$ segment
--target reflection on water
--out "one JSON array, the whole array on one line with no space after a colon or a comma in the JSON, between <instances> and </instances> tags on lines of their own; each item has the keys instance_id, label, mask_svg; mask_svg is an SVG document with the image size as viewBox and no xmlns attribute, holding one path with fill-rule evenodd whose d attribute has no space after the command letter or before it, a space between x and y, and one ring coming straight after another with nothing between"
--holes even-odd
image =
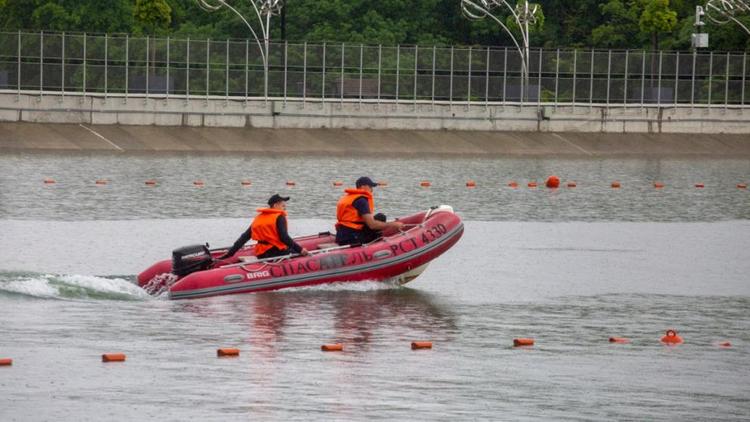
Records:
<instances>
[{"instance_id":1,"label":"reflection on water","mask_svg":"<svg viewBox=\"0 0 750 422\"><path fill-rule=\"evenodd\" d=\"M331 183L338 180L348 184L364 173L389 184L376 190L377 205L391 215L403 215L441 203L453 204L468 220L547 221L712 221L750 218L747 190L736 189L736 184L750 180L750 160L666 159L459 158L385 159L333 157L296 157L279 158L227 155L188 156L169 154L145 155L121 154L72 154L56 155L20 153L0 155L0 218L58 220L168 218L247 217L273 193L279 191L292 197L288 209L295 218L332 218L341 189ZM543 182L549 174L559 175L563 181L577 181L577 187L554 190L526 188L527 181ZM157 179L158 185L152 188L143 184L146 179ZM420 180L431 180L432 188L419 188ZM469 189L464 185L468 179L477 181L477 188ZM616 180L622 184L621 190L610 189L610 183ZM57 184L43 185L42 179L53 177ZM243 187L239 181L251 178L253 186ZM513 190L506 185L513 179L521 186ZM95 185L94 180L108 178L108 185ZM665 189L653 189L654 181L665 183ZM198 179L205 181L205 187L195 187L192 182ZM705 183L704 190L693 187L696 182ZM297 182L292 188L285 185L288 179Z\"/></svg>"}]
</instances>

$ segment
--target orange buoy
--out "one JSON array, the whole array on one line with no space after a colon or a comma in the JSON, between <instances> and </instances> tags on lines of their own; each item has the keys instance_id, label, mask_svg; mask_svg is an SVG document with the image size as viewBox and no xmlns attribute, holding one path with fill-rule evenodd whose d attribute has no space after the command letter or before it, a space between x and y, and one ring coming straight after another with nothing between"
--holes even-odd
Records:
<instances>
[{"instance_id":1,"label":"orange buoy","mask_svg":"<svg viewBox=\"0 0 750 422\"><path fill-rule=\"evenodd\" d=\"M325 344L321 346L321 350L324 351L343 351L343 344L339 343L335 343L337 344Z\"/></svg>"},{"instance_id":2,"label":"orange buoy","mask_svg":"<svg viewBox=\"0 0 750 422\"><path fill-rule=\"evenodd\" d=\"M289 186L295 186L296 184L296 182L290 180L286 182L286 185Z\"/></svg>"},{"instance_id":3,"label":"orange buoy","mask_svg":"<svg viewBox=\"0 0 750 422\"><path fill-rule=\"evenodd\" d=\"M654 188L659 189L664 188L665 185L663 183L659 182L654 182Z\"/></svg>"},{"instance_id":4,"label":"orange buoy","mask_svg":"<svg viewBox=\"0 0 750 422\"><path fill-rule=\"evenodd\" d=\"M747 189L747 184L742 183L738 183L740 184L737 184L737 188L740 189Z\"/></svg>"},{"instance_id":5,"label":"orange buoy","mask_svg":"<svg viewBox=\"0 0 750 422\"><path fill-rule=\"evenodd\" d=\"M339 181L334 181L333 184L334 187L338 187L343 186L343 182Z\"/></svg>"},{"instance_id":6,"label":"orange buoy","mask_svg":"<svg viewBox=\"0 0 750 422\"><path fill-rule=\"evenodd\" d=\"M530 188L536 188L538 186L536 182L529 182L527 186Z\"/></svg>"},{"instance_id":7,"label":"orange buoy","mask_svg":"<svg viewBox=\"0 0 750 422\"><path fill-rule=\"evenodd\" d=\"M545 183L546 187L549 188L556 189L554 188L559 188L560 184L560 180L558 176L552 175L547 178L547 179Z\"/></svg>"},{"instance_id":8,"label":"orange buoy","mask_svg":"<svg viewBox=\"0 0 750 422\"><path fill-rule=\"evenodd\" d=\"M104 353L106 354L102 354L102 362L124 362L126 359L126 355L122 353Z\"/></svg>"},{"instance_id":9,"label":"orange buoy","mask_svg":"<svg viewBox=\"0 0 750 422\"><path fill-rule=\"evenodd\" d=\"M14 361L10 358L0 358L0 366L11 366L13 362Z\"/></svg>"},{"instance_id":10,"label":"orange buoy","mask_svg":"<svg viewBox=\"0 0 750 422\"><path fill-rule=\"evenodd\" d=\"M618 343L623 344L630 343L630 340L626 338L620 337L610 337L609 340L610 343Z\"/></svg>"},{"instance_id":11,"label":"orange buoy","mask_svg":"<svg viewBox=\"0 0 750 422\"><path fill-rule=\"evenodd\" d=\"M145 185L150 186L155 186L157 184L156 180L150 179L145 181Z\"/></svg>"},{"instance_id":12,"label":"orange buoy","mask_svg":"<svg viewBox=\"0 0 750 422\"><path fill-rule=\"evenodd\" d=\"M468 180L466 183L466 187L469 188L475 188L476 186L476 182L473 180Z\"/></svg>"},{"instance_id":13,"label":"orange buoy","mask_svg":"<svg viewBox=\"0 0 750 422\"><path fill-rule=\"evenodd\" d=\"M204 186L204 182L201 180L197 180L193 182L194 185L198 187L200 187Z\"/></svg>"},{"instance_id":14,"label":"orange buoy","mask_svg":"<svg viewBox=\"0 0 750 422\"><path fill-rule=\"evenodd\" d=\"M530 338L517 338L513 340L513 343L514 347L527 346L533 346L534 344L534 339Z\"/></svg>"},{"instance_id":15,"label":"orange buoy","mask_svg":"<svg viewBox=\"0 0 750 422\"><path fill-rule=\"evenodd\" d=\"M99 179L95 181L96 186L97 185L105 185L109 182L105 179Z\"/></svg>"},{"instance_id":16,"label":"orange buoy","mask_svg":"<svg viewBox=\"0 0 750 422\"><path fill-rule=\"evenodd\" d=\"M508 186L513 189L519 188L518 187L518 183L514 181L512 181L508 183Z\"/></svg>"},{"instance_id":17,"label":"orange buoy","mask_svg":"<svg viewBox=\"0 0 750 422\"><path fill-rule=\"evenodd\" d=\"M727 348L731 347L731 343L728 341L723 341L725 342L720 342L718 345L723 348Z\"/></svg>"},{"instance_id":18,"label":"orange buoy","mask_svg":"<svg viewBox=\"0 0 750 422\"><path fill-rule=\"evenodd\" d=\"M611 183L611 187L614 188L620 188L621 186L620 182L616 181L615 181Z\"/></svg>"},{"instance_id":19,"label":"orange buoy","mask_svg":"<svg viewBox=\"0 0 750 422\"><path fill-rule=\"evenodd\" d=\"M386 187L388 186L388 182L384 181L378 181L377 184L379 187Z\"/></svg>"},{"instance_id":20,"label":"orange buoy","mask_svg":"<svg viewBox=\"0 0 750 422\"><path fill-rule=\"evenodd\" d=\"M697 183L693 186L695 186L695 188L703 188L706 186L702 183Z\"/></svg>"},{"instance_id":21,"label":"orange buoy","mask_svg":"<svg viewBox=\"0 0 750 422\"><path fill-rule=\"evenodd\" d=\"M217 356L220 357L234 357L239 356L240 352L241 351L237 348L221 348L217 349Z\"/></svg>"},{"instance_id":22,"label":"orange buoy","mask_svg":"<svg viewBox=\"0 0 750 422\"><path fill-rule=\"evenodd\" d=\"M567 183L567 187L569 188L573 188L577 187L577 183L573 181L571 181Z\"/></svg>"},{"instance_id":23,"label":"orange buoy","mask_svg":"<svg viewBox=\"0 0 750 422\"><path fill-rule=\"evenodd\" d=\"M43 181L44 184L54 184L57 182L53 179L49 178L45 179Z\"/></svg>"},{"instance_id":24,"label":"orange buoy","mask_svg":"<svg viewBox=\"0 0 750 422\"><path fill-rule=\"evenodd\" d=\"M249 180L242 180L241 183L242 186L249 186L253 183Z\"/></svg>"},{"instance_id":25,"label":"orange buoy","mask_svg":"<svg viewBox=\"0 0 750 422\"><path fill-rule=\"evenodd\" d=\"M663 337L661 337L661 342L668 344L680 344L684 342L683 338L677 334L677 332L673 329L669 329Z\"/></svg>"},{"instance_id":26,"label":"orange buoy","mask_svg":"<svg viewBox=\"0 0 750 422\"><path fill-rule=\"evenodd\" d=\"M421 187L429 187L431 186L431 182L427 181L422 181L420 184Z\"/></svg>"},{"instance_id":27,"label":"orange buoy","mask_svg":"<svg viewBox=\"0 0 750 422\"><path fill-rule=\"evenodd\" d=\"M432 347L432 342L426 341L413 341L411 344L411 348L412 350L423 349L431 349Z\"/></svg>"}]
</instances>

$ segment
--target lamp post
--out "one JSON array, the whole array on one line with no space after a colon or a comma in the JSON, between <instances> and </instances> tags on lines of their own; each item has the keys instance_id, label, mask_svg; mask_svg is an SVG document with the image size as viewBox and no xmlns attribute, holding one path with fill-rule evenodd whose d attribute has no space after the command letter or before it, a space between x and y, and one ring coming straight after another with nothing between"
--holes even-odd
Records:
<instances>
[{"instance_id":1,"label":"lamp post","mask_svg":"<svg viewBox=\"0 0 750 422\"><path fill-rule=\"evenodd\" d=\"M708 0L705 6L706 13L710 20L718 24L725 24L730 22L734 22L750 35L750 29L737 19L737 16L744 14L750 13L750 0Z\"/></svg>"},{"instance_id":2,"label":"lamp post","mask_svg":"<svg viewBox=\"0 0 750 422\"><path fill-rule=\"evenodd\" d=\"M530 5L528 1L518 2L514 8L512 5L505 0L461 0L462 13L468 18L474 20L479 20L488 17L495 21L508 34L518 50L522 63L522 78L524 87L528 87L529 71L529 26L537 23L538 14L540 10L537 4ZM498 9L507 9L513 17L516 25L521 33L521 45L509 28L494 12ZM524 93L522 88L521 94L523 98Z\"/></svg>"},{"instance_id":3,"label":"lamp post","mask_svg":"<svg viewBox=\"0 0 750 422\"><path fill-rule=\"evenodd\" d=\"M231 0L197 0L200 7L207 11L212 12L216 11L224 7L228 8L240 18L250 30L260 50L264 69L264 97L268 99L269 68L270 32L270 22L272 15L279 15L284 6L284 0L247 0L253 8L256 17L258 21L260 36L242 13L233 6L229 4Z\"/></svg>"}]
</instances>

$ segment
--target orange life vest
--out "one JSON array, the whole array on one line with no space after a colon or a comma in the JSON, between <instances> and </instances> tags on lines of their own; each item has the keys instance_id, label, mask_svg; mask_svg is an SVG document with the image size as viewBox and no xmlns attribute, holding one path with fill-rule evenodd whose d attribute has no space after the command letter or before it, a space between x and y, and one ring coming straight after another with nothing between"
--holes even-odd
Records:
<instances>
[{"instance_id":1,"label":"orange life vest","mask_svg":"<svg viewBox=\"0 0 750 422\"><path fill-rule=\"evenodd\" d=\"M256 210L260 213L255 218L250 226L251 232L251 238L257 242L254 249L256 256L261 255L273 247L283 250L288 249L287 245L282 242L279 236L276 225L277 219L281 216L287 216L286 211L269 208L260 208Z\"/></svg>"},{"instance_id":2,"label":"orange life vest","mask_svg":"<svg viewBox=\"0 0 750 422\"><path fill-rule=\"evenodd\" d=\"M366 224L359 214L357 210L353 205L354 201L361 197L367 197L371 213L374 212L374 202L372 194L366 190L358 189L346 189L345 191L346 195L342 196L337 205L337 226L343 226L358 230L362 230Z\"/></svg>"}]
</instances>

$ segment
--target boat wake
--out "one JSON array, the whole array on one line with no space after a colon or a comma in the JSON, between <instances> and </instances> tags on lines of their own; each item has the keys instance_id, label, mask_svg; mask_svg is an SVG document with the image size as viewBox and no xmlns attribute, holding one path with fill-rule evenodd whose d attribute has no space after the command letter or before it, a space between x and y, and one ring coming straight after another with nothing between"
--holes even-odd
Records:
<instances>
[{"instance_id":1,"label":"boat wake","mask_svg":"<svg viewBox=\"0 0 750 422\"><path fill-rule=\"evenodd\" d=\"M277 294L308 292L365 292L383 290L397 289L404 288L396 279L385 281L370 281L342 282L328 283L310 286L294 287L276 291Z\"/></svg>"},{"instance_id":2,"label":"boat wake","mask_svg":"<svg viewBox=\"0 0 750 422\"><path fill-rule=\"evenodd\" d=\"M75 275L45 274L25 272L0 272L0 296L16 296L49 299L85 299L108 300L146 300L154 298L145 291L139 287L126 276L114 276L106 277L82 275Z\"/></svg>"}]
</instances>

